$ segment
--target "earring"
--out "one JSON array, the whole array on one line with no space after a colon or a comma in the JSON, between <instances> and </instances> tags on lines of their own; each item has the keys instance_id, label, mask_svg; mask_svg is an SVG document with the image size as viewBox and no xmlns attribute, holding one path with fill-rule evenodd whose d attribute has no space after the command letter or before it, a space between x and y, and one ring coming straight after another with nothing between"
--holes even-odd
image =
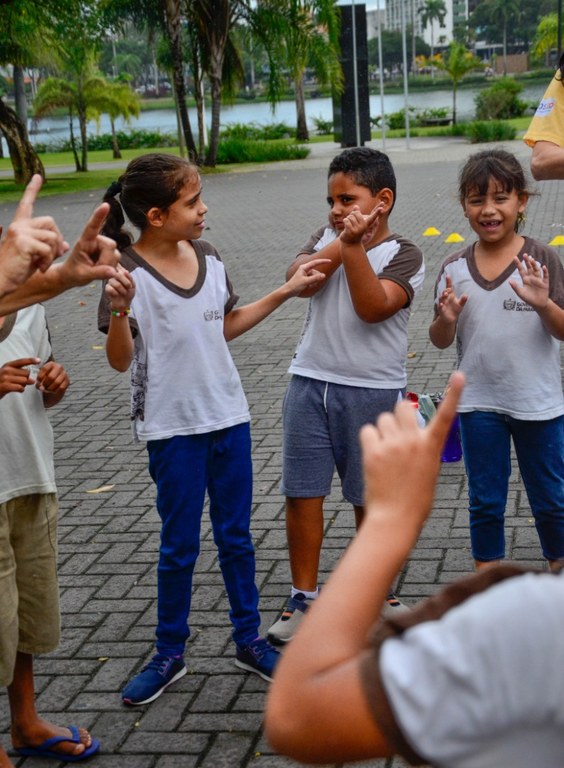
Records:
<instances>
[{"instance_id":1,"label":"earring","mask_svg":"<svg viewBox=\"0 0 564 768\"><path fill-rule=\"evenodd\" d=\"M518 212L517 216L516 225L517 223L517 228L520 228L524 223L526 219L524 212Z\"/></svg>"}]
</instances>

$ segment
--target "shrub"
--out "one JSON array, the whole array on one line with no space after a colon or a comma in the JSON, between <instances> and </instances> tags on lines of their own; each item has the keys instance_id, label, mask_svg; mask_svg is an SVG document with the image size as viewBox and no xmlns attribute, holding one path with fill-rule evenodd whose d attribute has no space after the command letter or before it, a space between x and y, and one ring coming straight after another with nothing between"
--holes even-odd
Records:
<instances>
[{"instance_id":1,"label":"shrub","mask_svg":"<svg viewBox=\"0 0 564 768\"><path fill-rule=\"evenodd\" d=\"M528 107L527 103L518 97L523 89L521 84L508 77L503 77L498 80L475 96L476 114L476 120L499 120L522 116Z\"/></svg>"},{"instance_id":2,"label":"shrub","mask_svg":"<svg viewBox=\"0 0 564 768\"><path fill-rule=\"evenodd\" d=\"M385 121L386 129L391 130L403 129L405 126L405 109L402 108L396 112L390 113L385 115ZM416 109L413 107L408 107L408 112L410 120L410 125L417 125ZM380 128L382 121L382 115L374 117L370 117L370 122L373 127Z\"/></svg>"},{"instance_id":3,"label":"shrub","mask_svg":"<svg viewBox=\"0 0 564 768\"><path fill-rule=\"evenodd\" d=\"M312 118L317 134L322 135L327 135L333 133L333 121L325 119L321 117L314 117Z\"/></svg>"},{"instance_id":4,"label":"shrub","mask_svg":"<svg viewBox=\"0 0 564 768\"><path fill-rule=\"evenodd\" d=\"M175 134L165 133L154 131L132 129L128 131L118 131L116 135L121 149L166 147L177 146L179 140ZM34 147L38 153L57 152L68 152L73 151L69 139L59 139L48 143L34 142ZM89 135L87 141L87 147L89 151L104 150L111 150L113 146L111 134L107 133L93 136Z\"/></svg>"},{"instance_id":5,"label":"shrub","mask_svg":"<svg viewBox=\"0 0 564 768\"><path fill-rule=\"evenodd\" d=\"M470 139L471 143L476 143L512 140L516 138L516 129L512 126L500 121L477 121L466 124L466 134Z\"/></svg>"},{"instance_id":6,"label":"shrub","mask_svg":"<svg viewBox=\"0 0 564 768\"><path fill-rule=\"evenodd\" d=\"M266 141L262 140L247 140L239 138L229 138L220 141L217 154L217 164L252 162L265 162L296 159L308 157L310 150L291 141L287 140Z\"/></svg>"},{"instance_id":7,"label":"shrub","mask_svg":"<svg viewBox=\"0 0 564 768\"><path fill-rule=\"evenodd\" d=\"M249 141L252 140L271 140L289 138L296 132L283 122L266 125L262 125L253 121L252 123L233 123L223 126L220 132L220 139L237 139Z\"/></svg>"}]
</instances>

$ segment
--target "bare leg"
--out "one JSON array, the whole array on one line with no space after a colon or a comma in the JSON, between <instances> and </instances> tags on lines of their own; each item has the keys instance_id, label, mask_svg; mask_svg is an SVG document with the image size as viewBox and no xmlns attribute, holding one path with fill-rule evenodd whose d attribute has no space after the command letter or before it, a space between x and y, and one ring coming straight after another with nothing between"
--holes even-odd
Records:
<instances>
[{"instance_id":1,"label":"bare leg","mask_svg":"<svg viewBox=\"0 0 564 768\"><path fill-rule=\"evenodd\" d=\"M17 652L13 681L8 688L8 695L10 706L12 724L11 729L12 741L14 748L23 747L38 746L47 739L56 736L71 736L70 732L67 728L59 727L41 719L38 715L35 706L35 697L33 673L33 659L32 655ZM79 729L82 744L73 744L69 742L63 742L54 748L62 753L79 754L90 745L92 740L88 732L83 729ZM0 768L5 768L2 759L0 752ZM7 762L5 766L11 766L11 762Z\"/></svg>"},{"instance_id":2,"label":"bare leg","mask_svg":"<svg viewBox=\"0 0 564 768\"><path fill-rule=\"evenodd\" d=\"M2 747L0 747L0 768L14 768L14 767L8 756Z\"/></svg>"},{"instance_id":3,"label":"bare leg","mask_svg":"<svg viewBox=\"0 0 564 768\"><path fill-rule=\"evenodd\" d=\"M298 498L286 498L286 526L293 587L307 591L314 591L317 587L320 554L323 538L323 503L324 497L302 499Z\"/></svg>"}]
</instances>

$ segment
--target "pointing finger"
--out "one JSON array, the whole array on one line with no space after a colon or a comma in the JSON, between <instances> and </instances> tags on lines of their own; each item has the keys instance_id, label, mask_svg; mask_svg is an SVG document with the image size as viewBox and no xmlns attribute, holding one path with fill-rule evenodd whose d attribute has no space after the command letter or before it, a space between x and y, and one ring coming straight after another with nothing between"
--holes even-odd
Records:
<instances>
[{"instance_id":1,"label":"pointing finger","mask_svg":"<svg viewBox=\"0 0 564 768\"><path fill-rule=\"evenodd\" d=\"M14 219L17 220L31 218L33 214L33 207L43 182L41 175L35 173L28 184L17 208Z\"/></svg>"}]
</instances>

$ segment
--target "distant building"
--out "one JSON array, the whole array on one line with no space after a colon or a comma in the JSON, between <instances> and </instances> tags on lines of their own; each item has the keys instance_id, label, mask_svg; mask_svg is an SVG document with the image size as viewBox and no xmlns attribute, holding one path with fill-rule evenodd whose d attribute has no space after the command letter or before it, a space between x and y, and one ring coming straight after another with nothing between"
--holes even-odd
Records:
<instances>
[{"instance_id":1,"label":"distant building","mask_svg":"<svg viewBox=\"0 0 564 768\"><path fill-rule=\"evenodd\" d=\"M372 39L378 37L378 27L380 22L382 30L386 29L386 11L383 7L382 9L367 10L366 14L367 22L367 38Z\"/></svg>"},{"instance_id":2,"label":"distant building","mask_svg":"<svg viewBox=\"0 0 564 768\"><path fill-rule=\"evenodd\" d=\"M386 29L399 31L402 27L402 7L405 14L405 24L410 30L414 28L415 34L423 39L430 46L432 37L435 48L447 46L453 39L453 29L458 25L465 23L478 4L481 0L445 0L446 14L442 27L437 21L433 22L432 36L430 23L424 30L421 19L422 14L418 10L424 6L424 0L386 0Z\"/></svg>"}]
</instances>

